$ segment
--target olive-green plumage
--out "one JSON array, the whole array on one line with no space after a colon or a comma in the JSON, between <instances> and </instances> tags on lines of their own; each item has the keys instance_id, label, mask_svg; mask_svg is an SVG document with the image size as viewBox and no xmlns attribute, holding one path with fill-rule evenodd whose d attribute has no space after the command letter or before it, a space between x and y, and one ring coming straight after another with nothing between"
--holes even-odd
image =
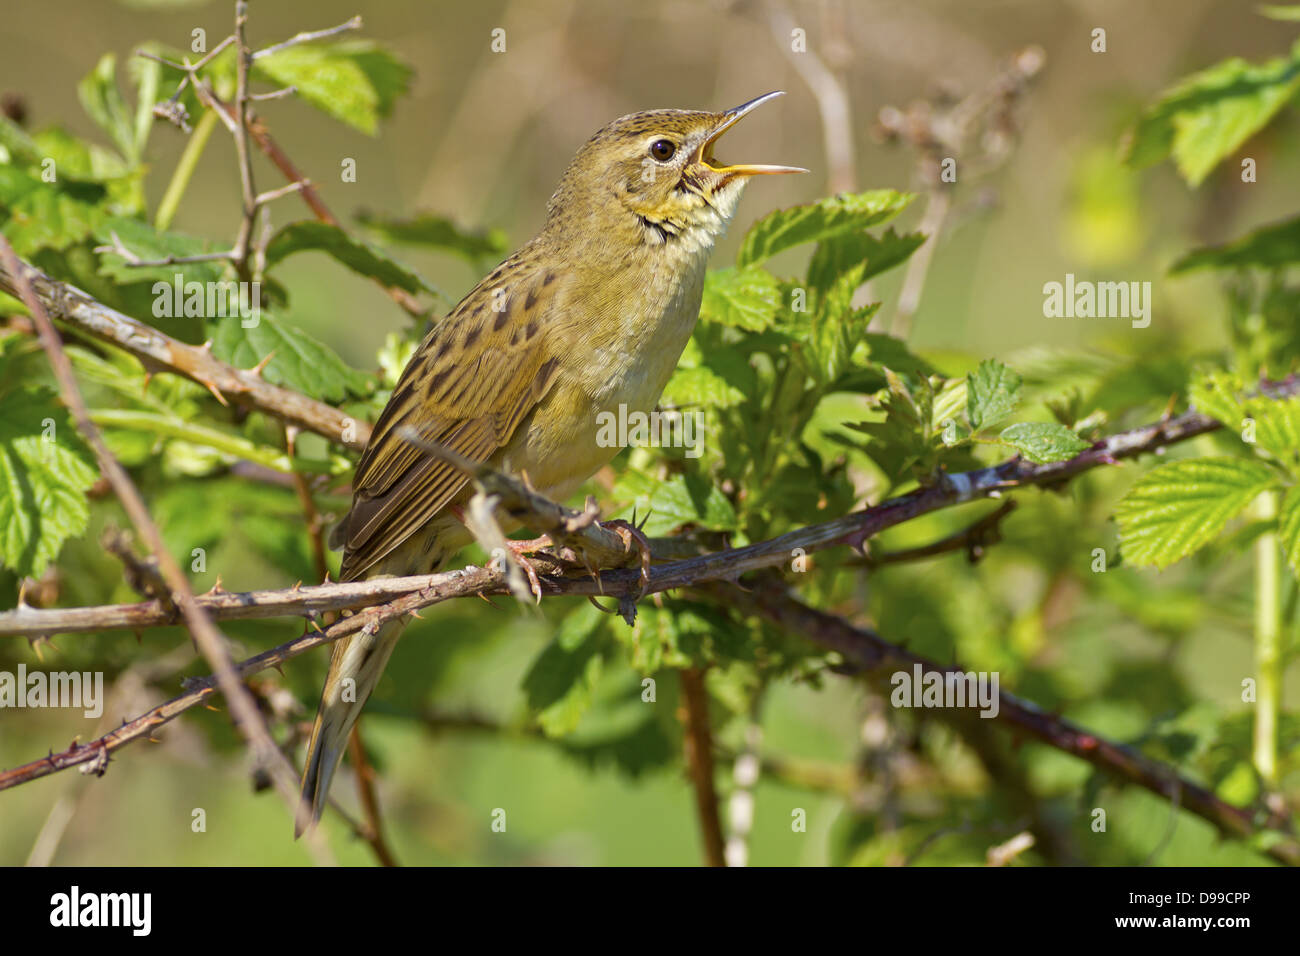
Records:
<instances>
[{"instance_id":1,"label":"olive-green plumage","mask_svg":"<svg viewBox=\"0 0 1300 956\"><path fill-rule=\"evenodd\" d=\"M749 175L802 171L778 166L724 166L711 155L715 139L770 94L726 113L658 109L625 116L602 129L578 151L550 200L546 223L536 236L484 278L425 338L404 371L373 432L355 473L352 508L331 539L343 546L342 580L431 572L472 539L453 511L470 497L465 474L403 440L401 429L409 428L467 458L527 476L534 487L549 496L563 499L619 451L597 443L599 413L653 410L699 317L707 255L731 218ZM358 634L335 643L309 750L301 794L318 820L348 735L400 636L401 622L393 622L374 635Z\"/></svg>"}]
</instances>

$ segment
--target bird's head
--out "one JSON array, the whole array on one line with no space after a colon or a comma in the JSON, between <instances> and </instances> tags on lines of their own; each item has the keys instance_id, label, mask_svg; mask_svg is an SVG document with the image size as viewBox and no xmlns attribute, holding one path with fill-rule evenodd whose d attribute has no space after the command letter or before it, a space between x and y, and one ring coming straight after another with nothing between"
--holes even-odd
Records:
<instances>
[{"instance_id":1,"label":"bird's head","mask_svg":"<svg viewBox=\"0 0 1300 956\"><path fill-rule=\"evenodd\" d=\"M610 218L611 229L630 229L653 245L704 230L710 238L722 232L731 218L744 185L751 176L804 172L802 168L774 165L728 164L714 156L715 144L724 133L761 104L782 94L774 91L724 112L665 109L628 114L603 128L582 147L566 171L549 205L551 221L581 217Z\"/></svg>"}]
</instances>

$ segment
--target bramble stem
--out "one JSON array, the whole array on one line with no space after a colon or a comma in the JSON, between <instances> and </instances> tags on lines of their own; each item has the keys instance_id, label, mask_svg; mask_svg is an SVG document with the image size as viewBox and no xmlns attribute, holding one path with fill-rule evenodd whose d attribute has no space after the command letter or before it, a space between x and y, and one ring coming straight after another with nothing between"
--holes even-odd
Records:
<instances>
[{"instance_id":1,"label":"bramble stem","mask_svg":"<svg viewBox=\"0 0 1300 956\"><path fill-rule=\"evenodd\" d=\"M1281 690L1281 568L1278 536L1275 527L1259 535L1255 544L1255 657L1257 684L1257 695L1253 747L1253 760L1257 771L1267 787L1276 788L1278 781L1277 738ZM1279 491L1271 490L1262 493L1255 502L1255 518L1275 523L1279 506Z\"/></svg>"}]
</instances>

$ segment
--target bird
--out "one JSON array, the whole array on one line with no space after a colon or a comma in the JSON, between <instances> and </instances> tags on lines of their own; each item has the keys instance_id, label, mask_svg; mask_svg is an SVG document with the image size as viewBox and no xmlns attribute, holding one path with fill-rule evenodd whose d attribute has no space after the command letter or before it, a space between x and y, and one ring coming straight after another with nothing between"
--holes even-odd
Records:
<instances>
[{"instance_id":1,"label":"bird","mask_svg":"<svg viewBox=\"0 0 1300 956\"><path fill-rule=\"evenodd\" d=\"M459 518L472 493L465 471L423 450L413 436L504 472L523 475L540 493L562 501L620 451L597 439L601 414L653 411L698 320L709 253L732 220L745 184L754 176L806 172L797 166L725 164L713 155L718 139L751 111L783 93L776 90L722 112L660 108L628 114L603 127L576 152L550 199L541 231L480 281L423 339L399 378L355 468L351 508L331 534L331 545L342 548L341 581L436 572L473 538ZM397 620L335 641L308 747L295 834L318 823L352 728L384 670L405 623Z\"/></svg>"}]
</instances>

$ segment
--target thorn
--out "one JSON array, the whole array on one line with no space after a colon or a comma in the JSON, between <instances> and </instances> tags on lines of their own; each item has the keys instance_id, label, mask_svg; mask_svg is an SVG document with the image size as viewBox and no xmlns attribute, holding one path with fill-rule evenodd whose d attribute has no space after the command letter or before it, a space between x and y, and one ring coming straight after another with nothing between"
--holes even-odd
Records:
<instances>
[{"instance_id":1,"label":"thorn","mask_svg":"<svg viewBox=\"0 0 1300 956\"><path fill-rule=\"evenodd\" d=\"M218 574L215 582L209 593L216 594L224 593L222 586L220 573Z\"/></svg>"},{"instance_id":2,"label":"thorn","mask_svg":"<svg viewBox=\"0 0 1300 956\"><path fill-rule=\"evenodd\" d=\"M223 395L214 383L206 381L201 382L223 406L229 407L229 404Z\"/></svg>"},{"instance_id":3,"label":"thorn","mask_svg":"<svg viewBox=\"0 0 1300 956\"><path fill-rule=\"evenodd\" d=\"M594 596L588 594L587 598L590 603L598 610L604 613L613 615L619 613L615 610L609 609L600 604Z\"/></svg>"},{"instance_id":4,"label":"thorn","mask_svg":"<svg viewBox=\"0 0 1300 956\"><path fill-rule=\"evenodd\" d=\"M258 362L255 366L248 370L249 374L259 377L261 377L263 371L276 354L276 349L272 349L265 357Z\"/></svg>"}]
</instances>

